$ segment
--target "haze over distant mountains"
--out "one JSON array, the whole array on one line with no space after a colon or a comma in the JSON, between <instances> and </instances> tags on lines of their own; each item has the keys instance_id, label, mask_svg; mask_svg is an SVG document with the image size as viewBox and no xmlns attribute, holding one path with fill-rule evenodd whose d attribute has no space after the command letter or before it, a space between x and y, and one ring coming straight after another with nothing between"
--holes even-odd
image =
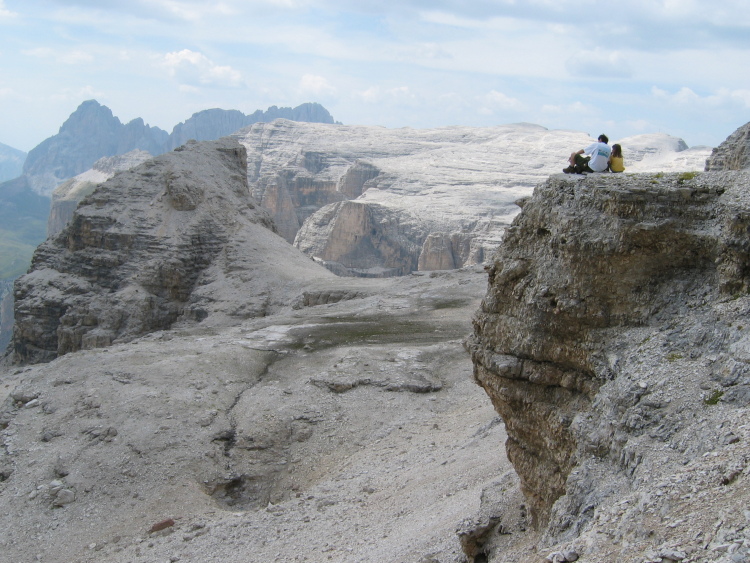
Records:
<instances>
[{"instance_id":1,"label":"haze over distant mountains","mask_svg":"<svg viewBox=\"0 0 750 563\"><path fill-rule=\"evenodd\" d=\"M2 182L17 177L22 173L23 165L27 155L25 152L19 150L4 144L0 142L0 182Z\"/></svg>"},{"instance_id":2,"label":"haze over distant mountains","mask_svg":"<svg viewBox=\"0 0 750 563\"><path fill-rule=\"evenodd\" d=\"M196 113L190 118L174 127L171 134L157 127L150 127L140 117L124 124L106 107L92 99L82 103L60 128L58 134L47 139L29 152L23 165L21 183L39 194L47 196L63 181L87 170L100 158L123 154L133 150L144 150L156 156L174 149L190 139L201 140L212 140L229 134L254 123L282 118L297 121L312 121L324 123L334 123L332 116L324 107L316 103L307 103L293 108L272 106L265 111L259 110L248 116L237 110L209 109Z\"/></svg>"}]
</instances>

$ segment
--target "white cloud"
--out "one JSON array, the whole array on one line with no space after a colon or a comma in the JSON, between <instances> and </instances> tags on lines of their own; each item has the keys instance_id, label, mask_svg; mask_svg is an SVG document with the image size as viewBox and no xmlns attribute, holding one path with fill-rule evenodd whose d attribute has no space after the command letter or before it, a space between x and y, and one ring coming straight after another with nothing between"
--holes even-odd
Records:
<instances>
[{"instance_id":1,"label":"white cloud","mask_svg":"<svg viewBox=\"0 0 750 563\"><path fill-rule=\"evenodd\" d=\"M5 19L10 19L15 17L18 14L7 9L6 9L4 0L0 0L0 21L3 21Z\"/></svg>"},{"instance_id":2,"label":"white cloud","mask_svg":"<svg viewBox=\"0 0 750 563\"><path fill-rule=\"evenodd\" d=\"M426 60L432 60L451 59L452 55L438 43L430 42L401 47L396 50L395 55L396 59L405 61L425 59Z\"/></svg>"},{"instance_id":3,"label":"white cloud","mask_svg":"<svg viewBox=\"0 0 750 563\"><path fill-rule=\"evenodd\" d=\"M374 104L380 103L399 104L403 104L415 102L417 97L408 86L403 86L387 89L383 89L377 86L373 86L364 91L357 92L354 94L364 102Z\"/></svg>"},{"instance_id":4,"label":"white cloud","mask_svg":"<svg viewBox=\"0 0 750 563\"><path fill-rule=\"evenodd\" d=\"M750 108L750 90L738 89L733 90L724 88L718 90L713 94L705 96L701 96L688 87L683 87L675 93L671 93L657 87L652 87L652 95L658 99L666 102L669 104L674 104L685 107L705 107L738 106L745 108Z\"/></svg>"},{"instance_id":5,"label":"white cloud","mask_svg":"<svg viewBox=\"0 0 750 563\"><path fill-rule=\"evenodd\" d=\"M170 52L163 56L162 63L167 69L171 77L178 81L181 85L196 86L205 86L223 88L235 88L241 86L243 82L241 73L228 66L217 65L207 57L201 53L187 49L177 52Z\"/></svg>"},{"instance_id":6,"label":"white cloud","mask_svg":"<svg viewBox=\"0 0 750 563\"><path fill-rule=\"evenodd\" d=\"M488 94L484 96L484 101L487 107L505 110L512 109L519 109L522 105L520 101L501 92L492 89Z\"/></svg>"},{"instance_id":7,"label":"white cloud","mask_svg":"<svg viewBox=\"0 0 750 563\"><path fill-rule=\"evenodd\" d=\"M335 96L337 92L336 88L331 85L324 77L309 74L305 74L300 80L299 87L302 94L311 94L315 96Z\"/></svg>"},{"instance_id":8,"label":"white cloud","mask_svg":"<svg viewBox=\"0 0 750 563\"><path fill-rule=\"evenodd\" d=\"M569 116L573 115L588 115L594 113L595 109L578 101L564 105L543 105L542 110L545 114L556 115L565 115Z\"/></svg>"},{"instance_id":9,"label":"white cloud","mask_svg":"<svg viewBox=\"0 0 750 563\"><path fill-rule=\"evenodd\" d=\"M622 78L630 78L633 71L622 53L618 52L607 52L598 48L592 51L586 51L580 52L566 61L566 68L571 75L579 77Z\"/></svg>"}]
</instances>

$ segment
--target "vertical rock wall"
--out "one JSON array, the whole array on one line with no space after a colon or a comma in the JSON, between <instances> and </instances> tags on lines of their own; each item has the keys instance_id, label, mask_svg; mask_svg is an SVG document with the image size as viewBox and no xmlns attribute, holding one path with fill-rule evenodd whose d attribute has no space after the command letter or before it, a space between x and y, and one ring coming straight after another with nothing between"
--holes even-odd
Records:
<instances>
[{"instance_id":1,"label":"vertical rock wall","mask_svg":"<svg viewBox=\"0 0 750 563\"><path fill-rule=\"evenodd\" d=\"M467 342L473 357L475 380L486 390L508 429L507 452L519 475L537 528L548 524L554 503L569 491L568 480L572 470L592 456L609 460L617 474L629 431L624 423L618 435L615 422L598 429L590 415L601 386L618 377L618 367L611 344L620 330L662 321L692 299L703 296L705 287L723 288L724 292L747 288L748 254L735 248L748 215L732 203L733 211L722 214L732 201L724 195L727 179L721 176L668 175L611 176L593 175L581 180L556 176L538 187L510 228L489 269L489 289L474 320L475 333ZM610 400L620 416L640 398L638 387ZM573 524L569 513L567 524L555 523L561 529Z\"/></svg>"}]
</instances>

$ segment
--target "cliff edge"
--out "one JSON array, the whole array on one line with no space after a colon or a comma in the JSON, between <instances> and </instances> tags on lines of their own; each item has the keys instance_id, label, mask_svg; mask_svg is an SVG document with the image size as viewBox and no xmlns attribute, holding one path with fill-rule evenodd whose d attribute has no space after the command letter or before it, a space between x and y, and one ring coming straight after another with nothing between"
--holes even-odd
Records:
<instances>
[{"instance_id":1,"label":"cliff edge","mask_svg":"<svg viewBox=\"0 0 750 563\"><path fill-rule=\"evenodd\" d=\"M489 289L474 319L474 334L467 341L474 365L474 378L486 391L507 427L506 451L519 476L537 538L523 547L491 540L482 548L489 561L539 561L539 555L563 562L571 552L582 561L714 561L733 556L747 557L747 517L750 450L747 419L750 396L750 295L750 259L747 234L750 227L750 194L747 171L698 173L621 175L553 176L525 201L489 268Z\"/></svg>"}]
</instances>

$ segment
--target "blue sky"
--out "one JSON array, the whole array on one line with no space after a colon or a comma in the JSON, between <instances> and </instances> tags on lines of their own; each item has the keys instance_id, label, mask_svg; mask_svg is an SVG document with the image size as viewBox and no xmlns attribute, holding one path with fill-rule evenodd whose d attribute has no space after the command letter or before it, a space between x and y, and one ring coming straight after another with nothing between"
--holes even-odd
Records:
<instances>
[{"instance_id":1,"label":"blue sky","mask_svg":"<svg viewBox=\"0 0 750 563\"><path fill-rule=\"evenodd\" d=\"M750 2L743 0L397 0L0 0L0 142L27 151L54 133L83 100L97 99L124 122L137 117L168 131L197 111L214 107L252 112L272 105L295 106L308 101L321 102L341 123L423 128L453 125L486 126L525 121L551 128L574 129L596 135L605 131L613 140L640 133L663 132L682 137L690 145L716 145L750 119Z\"/></svg>"}]
</instances>

